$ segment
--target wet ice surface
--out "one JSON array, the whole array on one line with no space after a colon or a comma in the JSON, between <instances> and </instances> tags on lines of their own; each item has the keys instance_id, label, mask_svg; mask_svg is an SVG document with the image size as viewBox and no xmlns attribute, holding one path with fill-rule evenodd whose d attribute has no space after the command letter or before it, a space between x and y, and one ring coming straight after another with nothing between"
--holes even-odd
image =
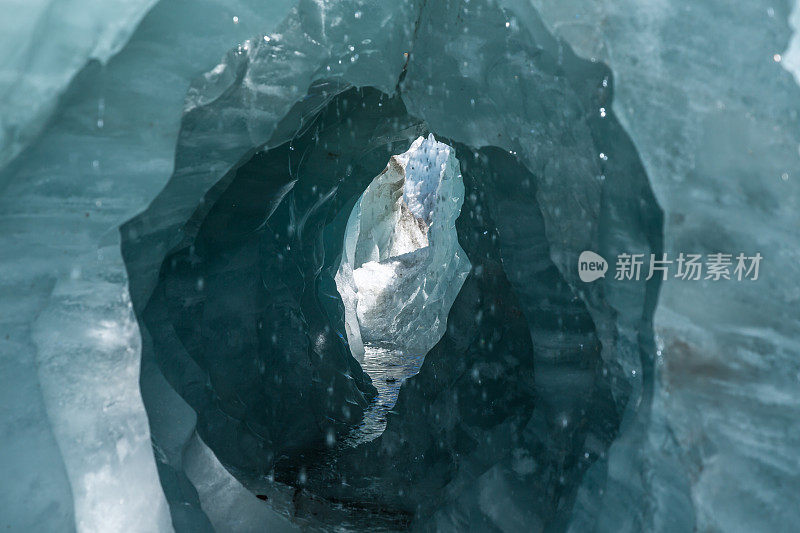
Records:
<instances>
[{"instance_id":1,"label":"wet ice surface","mask_svg":"<svg viewBox=\"0 0 800 533\"><path fill-rule=\"evenodd\" d=\"M371 403L365 412L362 422L354 427L349 434L344 437L341 442L342 447L354 447L377 438L384 430L386 426L386 415L394 406L401 386L404 381L417 373L424 359L425 354L407 355L389 346L365 345L365 356L361 366L370 376L374 385L378 391L378 395Z\"/></svg>"}]
</instances>

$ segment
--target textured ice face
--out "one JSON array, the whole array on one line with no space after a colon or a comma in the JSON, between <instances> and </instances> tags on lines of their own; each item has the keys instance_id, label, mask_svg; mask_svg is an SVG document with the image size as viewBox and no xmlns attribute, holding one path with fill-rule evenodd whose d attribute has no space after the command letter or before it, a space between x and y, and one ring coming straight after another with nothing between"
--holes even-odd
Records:
<instances>
[{"instance_id":1,"label":"textured ice face","mask_svg":"<svg viewBox=\"0 0 800 533\"><path fill-rule=\"evenodd\" d=\"M429 226L432 220L434 205L437 200L436 193L444 173L453 171L448 166L452 149L448 146L435 140L433 134L429 134L427 138L421 137L416 139L407 152L398 156L402 162L405 172L405 181L403 191L404 201L414 216L423 219Z\"/></svg>"},{"instance_id":2,"label":"textured ice face","mask_svg":"<svg viewBox=\"0 0 800 533\"><path fill-rule=\"evenodd\" d=\"M0 169L0 218L9 230L0 232L4 252L0 261L3 312L0 321L2 436L0 468L6 475L0 509L4 527L22 531L169 531L173 526L149 432L160 430L159 420L146 414L141 399L158 388L140 388L140 376L149 372L141 360L142 333L132 313L127 273L119 248L119 226L145 208L170 179L187 88L193 79L212 69L228 51L258 32L273 31L289 9L289 1L212 0L207 2L91 1L23 2L3 2L0 24L0 161L16 153L14 160ZM176 459L184 449L179 438L159 441L155 455ZM190 426L189 416L162 426L174 437ZM231 9L240 15L239 25L231 21ZM159 395L164 402L179 396ZM184 413L176 402L173 413Z\"/></svg>"},{"instance_id":3,"label":"textured ice face","mask_svg":"<svg viewBox=\"0 0 800 533\"><path fill-rule=\"evenodd\" d=\"M3 16L0 20L0 61L0 168L21 151L38 133L56 106L56 102L73 78L91 59L104 64L125 45L144 15L155 4L155 0L121 0L99 1L70 0L63 2L50 2L38 0L13 1L3 6ZM101 98L97 103L94 118L99 129L104 127L105 103Z\"/></svg>"},{"instance_id":4,"label":"textured ice face","mask_svg":"<svg viewBox=\"0 0 800 533\"><path fill-rule=\"evenodd\" d=\"M452 148L431 136L417 138L406 152L392 157L383 172L373 180L356 203L348 220L342 262L336 274L337 287L343 298L349 343L354 354L361 356L363 342L389 345L402 352L424 355L443 335L448 312L470 268L469 262L458 242L455 226L463 202L464 186Z\"/></svg>"},{"instance_id":5,"label":"textured ice face","mask_svg":"<svg viewBox=\"0 0 800 533\"><path fill-rule=\"evenodd\" d=\"M798 66L800 7L796 1L778 3L766 0L732 4L724 0L557 2L534 0L543 20L581 56L607 63L615 75L614 112L634 140L660 205L665 210L664 249L672 259L682 252L713 253L759 252L765 257L763 277L754 283L726 282L684 283L672 279L663 284L653 323L658 340L654 371L654 404L647 455L659 459L653 462L652 493L663 495L663 503L652 508L652 528L740 531L793 529L800 518L796 498L800 468L800 433L786 433L786 421L800 418L797 366L800 350L798 313L800 268L800 132L797 127L800 105ZM602 523L609 528L631 502L610 497L604 502ZM631 450L621 444L612 451L615 463L622 464ZM680 502L693 512L679 519L674 510ZM675 444L667 453L661 443L664 436L673 435ZM690 478L679 482L675 472L691 472ZM623 474L616 483L630 485Z\"/></svg>"}]
</instances>

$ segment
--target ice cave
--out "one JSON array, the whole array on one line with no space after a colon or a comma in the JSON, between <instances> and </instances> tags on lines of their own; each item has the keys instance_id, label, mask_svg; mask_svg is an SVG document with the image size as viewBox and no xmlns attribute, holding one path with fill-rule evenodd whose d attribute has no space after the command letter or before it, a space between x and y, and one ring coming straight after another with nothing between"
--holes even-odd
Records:
<instances>
[{"instance_id":1,"label":"ice cave","mask_svg":"<svg viewBox=\"0 0 800 533\"><path fill-rule=\"evenodd\" d=\"M767 1L691 0L564 2L501 0L73 0L0 2L0 280L1 530L25 532L274 532L307 531L643 532L792 531L800 520L800 322L798 314L800 267L800 4Z\"/></svg>"}]
</instances>

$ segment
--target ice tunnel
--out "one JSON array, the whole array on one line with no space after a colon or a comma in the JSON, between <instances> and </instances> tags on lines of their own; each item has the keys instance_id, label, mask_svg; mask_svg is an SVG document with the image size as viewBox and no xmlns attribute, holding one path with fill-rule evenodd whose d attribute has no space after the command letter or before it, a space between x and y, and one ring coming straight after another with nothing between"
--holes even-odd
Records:
<instances>
[{"instance_id":1,"label":"ice tunnel","mask_svg":"<svg viewBox=\"0 0 800 533\"><path fill-rule=\"evenodd\" d=\"M272 527L363 530L425 528L459 529L462 520L506 530L566 528L614 507L630 481L611 475L608 464L636 460L625 447L641 445L648 406L653 346L651 323L659 281L581 285L576 274L577 256L587 248L609 257L621 249L659 252L662 219L636 150L612 114L600 118L594 111L611 100L610 72L602 65L579 59L534 25L538 49L527 58L535 68L520 70L513 40L485 55L490 74L452 78L425 59L423 50L443 49L434 24L423 24L417 34L418 54L392 74L376 68L358 84L325 67L306 80L306 70L282 67L296 56L284 40L271 38L251 42L189 90L171 180L147 210L122 227L122 246L134 311L142 334L141 387L162 485L177 531ZM518 86L480 89L497 99L492 105L468 97L480 82L491 84L505 70L517 78ZM482 28L487 16L504 28L504 14L488 9L469 23ZM283 76L291 91L273 92L264 85ZM450 16L435 4L427 17ZM382 373L381 367L402 366L402 374ZM459 79L449 87L436 79ZM511 495L498 503L491 494Z\"/></svg>"},{"instance_id":2,"label":"ice tunnel","mask_svg":"<svg viewBox=\"0 0 800 533\"><path fill-rule=\"evenodd\" d=\"M162 481L180 502L186 498L179 488L189 482L199 492L172 520L218 524L230 515L218 508L220 479L228 476L265 502L261 509L308 525L401 528L451 512L454 486L466 501L498 484L520 483L525 487L524 512L544 524L555 519L556 508L576 497L580 479L606 454L617 433L631 385L616 378L618 364L604 361L597 317L554 265L536 178L511 150L472 146L435 134L426 122L410 114L401 100L373 88L343 89L330 95L331 84L321 83L289 115L314 104L314 118L287 142L252 150L197 201L167 249L164 245L164 216L158 201L123 231L133 294L152 284L140 307L139 320L149 334L143 350L142 388L157 445L163 450ZM385 382L363 345L414 356L417 363L392 386L398 398L385 394ZM467 490L474 467L483 472L479 485ZM188 457L181 443L196 431ZM159 262L156 279L143 258Z\"/></svg>"},{"instance_id":3,"label":"ice tunnel","mask_svg":"<svg viewBox=\"0 0 800 533\"><path fill-rule=\"evenodd\" d=\"M331 531L659 533L795 531L800 520L800 319L800 127L800 1L640 0L209 0L0 0L0 249L0 531L171 533ZM705 259L722 279L680 279L683 254ZM733 279L739 254L763 258L760 279ZM623 258L642 257L640 274L621 280L612 274ZM590 282L578 271L583 252L599 256ZM674 259L666 279L647 269Z\"/></svg>"}]
</instances>

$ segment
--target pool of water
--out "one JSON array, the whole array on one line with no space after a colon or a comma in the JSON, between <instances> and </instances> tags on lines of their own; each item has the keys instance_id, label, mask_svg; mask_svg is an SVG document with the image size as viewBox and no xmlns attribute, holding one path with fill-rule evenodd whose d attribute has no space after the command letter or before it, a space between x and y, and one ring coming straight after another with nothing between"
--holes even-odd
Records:
<instances>
[{"instance_id":1,"label":"pool of water","mask_svg":"<svg viewBox=\"0 0 800 533\"><path fill-rule=\"evenodd\" d=\"M342 447L354 447L377 438L384 430L386 426L386 415L394 406L401 386L404 381L417 373L424 359L424 354L414 355L408 355L387 346L366 345L364 359L361 365L371 378L373 385L378 389L378 395L371 403L365 412L362 422L351 430L341 441Z\"/></svg>"}]
</instances>

